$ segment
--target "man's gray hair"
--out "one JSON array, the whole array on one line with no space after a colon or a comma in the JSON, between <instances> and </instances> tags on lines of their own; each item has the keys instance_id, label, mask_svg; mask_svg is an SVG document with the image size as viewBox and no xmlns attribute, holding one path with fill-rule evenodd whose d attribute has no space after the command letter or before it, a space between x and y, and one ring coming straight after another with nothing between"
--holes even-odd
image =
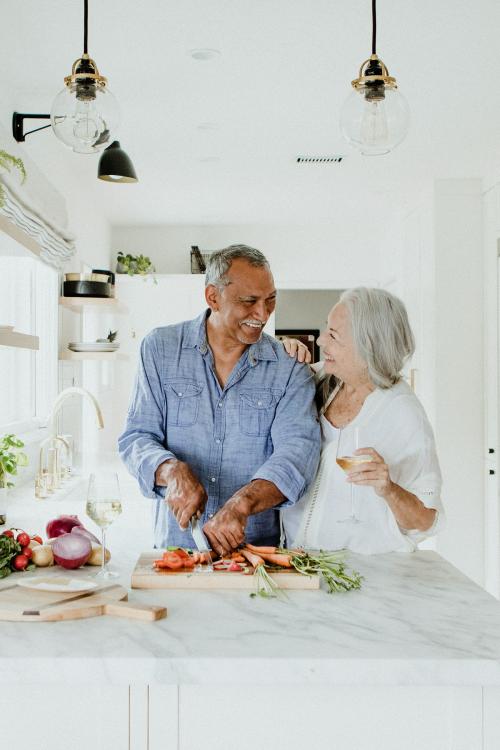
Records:
<instances>
[{"instance_id":1,"label":"man's gray hair","mask_svg":"<svg viewBox=\"0 0 500 750\"><path fill-rule=\"evenodd\" d=\"M415 343L405 306L401 300L384 289L359 287L344 292L341 296L339 302L345 305L349 314L354 344L358 353L367 366L369 378L376 387L389 388L400 380L404 364L415 352Z\"/></svg>"},{"instance_id":2,"label":"man's gray hair","mask_svg":"<svg viewBox=\"0 0 500 750\"><path fill-rule=\"evenodd\" d=\"M222 288L229 283L226 277L226 275L233 261L238 258L242 258L247 261L250 265L257 267L265 267L269 268L269 263L263 253L256 249L243 244L236 244L212 253L207 263L205 281L205 286L212 285Z\"/></svg>"}]
</instances>

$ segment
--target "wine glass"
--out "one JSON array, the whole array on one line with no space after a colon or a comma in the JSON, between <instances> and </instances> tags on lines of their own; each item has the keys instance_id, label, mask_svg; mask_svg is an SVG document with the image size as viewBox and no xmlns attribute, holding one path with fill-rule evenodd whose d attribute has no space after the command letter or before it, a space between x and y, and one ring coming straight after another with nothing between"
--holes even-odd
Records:
<instances>
[{"instance_id":1,"label":"wine glass","mask_svg":"<svg viewBox=\"0 0 500 750\"><path fill-rule=\"evenodd\" d=\"M102 557L101 568L96 577L104 581L118 576L116 572L109 571L106 567L106 560L105 533L107 528L122 511L121 498L117 473L90 474L86 507L86 514L101 528Z\"/></svg>"},{"instance_id":2,"label":"wine glass","mask_svg":"<svg viewBox=\"0 0 500 750\"><path fill-rule=\"evenodd\" d=\"M352 430L340 429L337 446L336 463L347 473L353 470L361 464L366 463L372 460L371 455L354 455L360 444L360 432L358 426ZM351 481L350 486L350 499L351 511L349 517L336 520L339 523L359 523L360 519L355 515L354 494L355 486Z\"/></svg>"}]
</instances>

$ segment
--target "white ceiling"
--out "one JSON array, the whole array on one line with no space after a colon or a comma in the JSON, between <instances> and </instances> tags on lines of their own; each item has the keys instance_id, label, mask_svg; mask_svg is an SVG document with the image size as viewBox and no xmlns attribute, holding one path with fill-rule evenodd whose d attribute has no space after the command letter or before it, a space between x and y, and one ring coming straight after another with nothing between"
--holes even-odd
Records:
<instances>
[{"instance_id":1,"label":"white ceiling","mask_svg":"<svg viewBox=\"0 0 500 750\"><path fill-rule=\"evenodd\" d=\"M500 150L500 88L497 57L500 26L499 0L378 0L378 51L410 103L413 123L407 140L387 157L360 157L343 144L338 125L338 112L362 61L369 56L371 39L371 0L141 0L89 0L89 51L122 107L119 139L133 160L141 182L136 185L113 185L95 180L98 156L73 155L49 131L28 137L24 149L55 181L74 178L86 185L112 224L296 222L357 220L361 209L384 212L388 205L407 205L431 178L479 177L485 174L493 154ZM83 0L25 0L5 6L0 30L1 78L17 111L47 112L73 62L82 52ZM305 166L294 163L298 154L328 155L341 152L347 156L341 165ZM188 52L194 48L216 48L222 54L208 63L194 60ZM199 128L209 122L214 128Z\"/></svg>"}]
</instances>

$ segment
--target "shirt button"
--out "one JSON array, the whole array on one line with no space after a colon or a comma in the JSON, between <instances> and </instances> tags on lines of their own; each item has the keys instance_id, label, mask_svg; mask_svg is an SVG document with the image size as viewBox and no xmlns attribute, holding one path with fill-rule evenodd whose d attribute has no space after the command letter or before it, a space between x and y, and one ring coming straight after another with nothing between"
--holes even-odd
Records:
<instances>
[{"instance_id":1,"label":"shirt button","mask_svg":"<svg viewBox=\"0 0 500 750\"><path fill-rule=\"evenodd\" d=\"M219 444L221 443L221 440L220 439L216 439L216 443Z\"/></svg>"},{"instance_id":2,"label":"shirt button","mask_svg":"<svg viewBox=\"0 0 500 750\"><path fill-rule=\"evenodd\" d=\"M258 406L262 406L262 401L259 401L257 402ZM178 394L181 395L183 394Z\"/></svg>"},{"instance_id":3,"label":"shirt button","mask_svg":"<svg viewBox=\"0 0 500 750\"><path fill-rule=\"evenodd\" d=\"M222 408L222 402L219 402L218 405L219 408Z\"/></svg>"},{"instance_id":4,"label":"shirt button","mask_svg":"<svg viewBox=\"0 0 500 750\"><path fill-rule=\"evenodd\" d=\"M213 484L216 480L216 477L211 477L211 481Z\"/></svg>"},{"instance_id":5,"label":"shirt button","mask_svg":"<svg viewBox=\"0 0 500 750\"><path fill-rule=\"evenodd\" d=\"M180 391L178 395L180 396L178 397L182 397L182 395L183 395Z\"/></svg>"},{"instance_id":6,"label":"shirt button","mask_svg":"<svg viewBox=\"0 0 500 750\"><path fill-rule=\"evenodd\" d=\"M209 519L213 518L214 514L212 513L211 512L208 516Z\"/></svg>"}]
</instances>

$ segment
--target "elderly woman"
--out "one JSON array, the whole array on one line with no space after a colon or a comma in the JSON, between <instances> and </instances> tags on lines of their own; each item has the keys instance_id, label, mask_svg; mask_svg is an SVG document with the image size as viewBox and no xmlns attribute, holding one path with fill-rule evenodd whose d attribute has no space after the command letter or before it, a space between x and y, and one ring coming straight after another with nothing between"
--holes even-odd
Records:
<instances>
[{"instance_id":1,"label":"elderly woman","mask_svg":"<svg viewBox=\"0 0 500 750\"><path fill-rule=\"evenodd\" d=\"M305 496L294 506L281 511L287 546L330 549L347 548L355 552L370 554L415 549L419 541L436 533L442 522L443 511L440 500L441 478L433 433L421 403L402 377L402 367L414 351L414 340L404 305L399 299L381 289L357 288L344 292L328 316L327 327L317 341L323 349L324 361L315 366L323 443L321 460L316 478ZM285 345L290 354L297 354L297 344L292 341Z\"/></svg>"}]
</instances>

